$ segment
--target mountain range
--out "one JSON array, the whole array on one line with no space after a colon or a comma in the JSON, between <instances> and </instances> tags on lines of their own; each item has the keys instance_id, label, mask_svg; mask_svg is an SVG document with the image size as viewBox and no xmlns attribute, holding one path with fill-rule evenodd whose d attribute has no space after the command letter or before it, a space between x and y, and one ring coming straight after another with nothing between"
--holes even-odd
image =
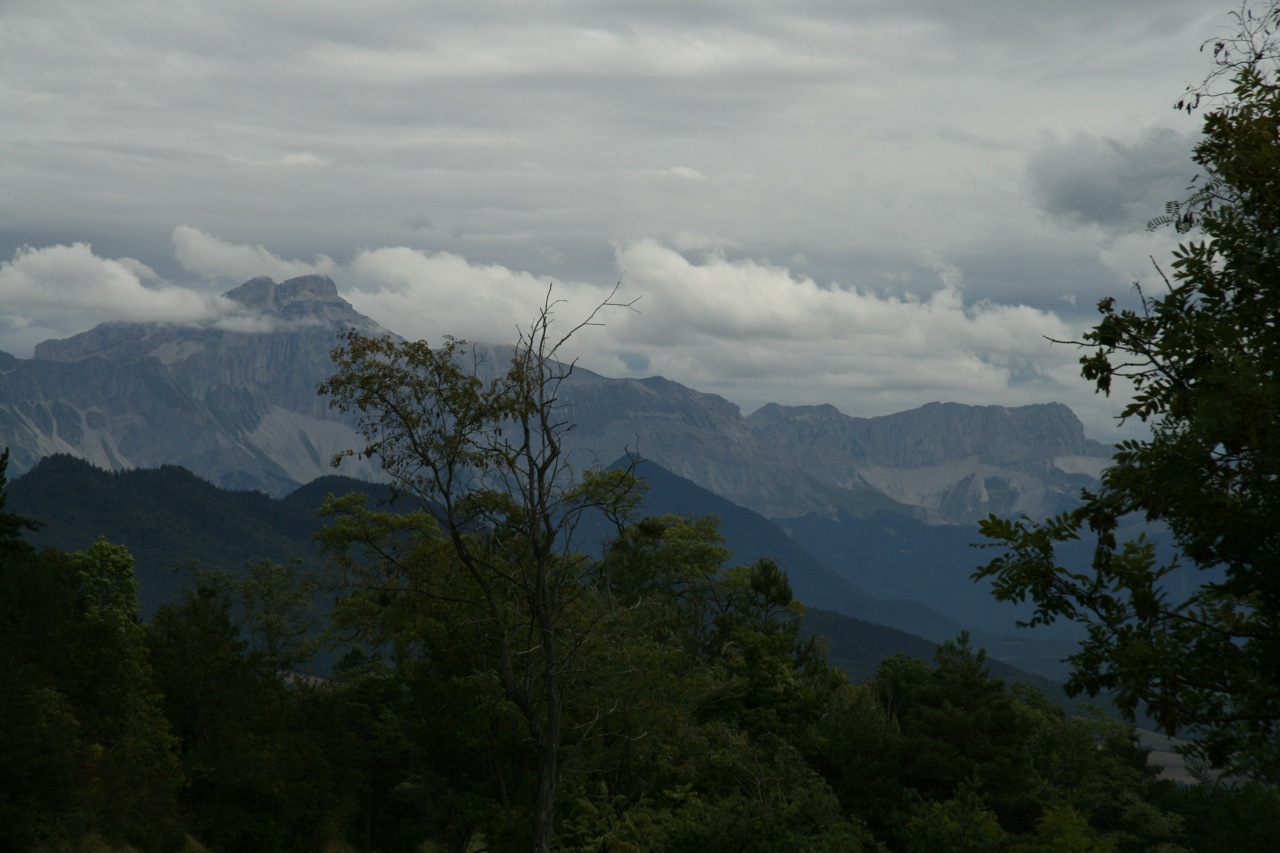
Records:
<instances>
[{"instance_id":1,"label":"mountain range","mask_svg":"<svg viewBox=\"0 0 1280 853\"><path fill-rule=\"evenodd\" d=\"M343 300L331 278L309 275L277 284L266 278L254 278L224 295L244 312L235 324L196 327L150 323L106 323L71 338L42 342L29 360L0 353L0 439L11 448L15 475L52 453L68 453L110 470L176 463L221 486L283 495L319 476L334 473L327 463L334 453L359 444L352 421L331 410L314 389L333 371L329 356L340 332L353 327L366 334L391 334ZM1085 437L1081 423L1065 405L1049 404L1013 408L935 403L907 412L872 418L851 418L828 405L789 407L771 404L745 417L734 403L659 377L614 380L578 367L562 389L562 402L577 427L570 436L572 452L605 465L629 451L767 518L866 516L886 510L934 523L967 523L991 513L1043 516L1072 503L1080 488L1095 482L1113 449ZM339 473L373 479L379 474L367 461L349 460Z\"/></svg>"},{"instance_id":2,"label":"mountain range","mask_svg":"<svg viewBox=\"0 0 1280 853\"><path fill-rule=\"evenodd\" d=\"M773 555L791 574L797 595L807 603L940 640L968 627L1000 657L1017 658L1031 668L1058 674L1062 637L1026 637L1013 629L1017 609L997 604L968 578L981 556L969 548L978 538L973 522L989 513L1045 516L1072 505L1082 488L1093 486L1114 449L1086 438L1081 423L1067 407L1057 403L1013 408L936 403L884 417L852 418L827 405L785 407L773 403L745 416L734 403L663 378L614 379L575 366L559 397L574 428L568 448L580 464L608 464L629 453L645 459L645 477L665 480L645 501L653 510L720 514L736 560ZM333 372L329 353L349 327L371 335L393 334L351 307L327 276L304 276L278 284L267 278L254 278L224 295L237 311L232 321L197 327L148 323L105 323L75 337L41 343L30 360L0 353L0 444L11 447L10 477L34 468L41 459L61 453L113 471L179 465L222 489L255 490L279 499L334 471L327 461L337 452L361 445L353 420L330 409L315 387ZM346 460L337 474L376 481L380 474L368 460ZM503 347L476 343L494 365L503 358Z\"/></svg>"},{"instance_id":3,"label":"mountain range","mask_svg":"<svg viewBox=\"0 0 1280 853\"><path fill-rule=\"evenodd\" d=\"M192 582L193 571L219 570L238 575L263 560L297 564L304 577L316 585L315 608L324 612L332 606L329 572L313 537L328 522L316 512L326 495L361 492L373 507L396 510L388 485L332 475L320 478L279 499L260 492L224 490L175 465L110 472L65 454L46 457L8 486L8 508L23 517L39 520L42 526L27 537L36 546L68 551L82 550L103 536L126 547L134 558L138 598L144 618L150 618L162 604L175 603ZM731 553L730 564L740 566L768 556L787 570L795 596L824 605L805 609L805 631L826 636L831 661L859 681L869 677L881 659L900 652L928 660L936 644L918 635L881 624L885 621L928 626L939 640L952 638L961 628L914 602L880 602L809 555L772 523L646 461L635 467L648 485L642 515L715 514ZM1054 682L996 659L991 666L995 674L1029 683L1057 695ZM336 662L328 652L316 662L324 669Z\"/></svg>"}]
</instances>

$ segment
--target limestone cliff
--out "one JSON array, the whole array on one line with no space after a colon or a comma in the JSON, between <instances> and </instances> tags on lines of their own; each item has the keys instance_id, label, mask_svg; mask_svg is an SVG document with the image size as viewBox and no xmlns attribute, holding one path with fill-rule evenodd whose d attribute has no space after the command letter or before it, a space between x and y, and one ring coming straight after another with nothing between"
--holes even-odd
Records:
<instances>
[{"instance_id":1,"label":"limestone cliff","mask_svg":"<svg viewBox=\"0 0 1280 853\"><path fill-rule=\"evenodd\" d=\"M333 281L324 276L306 276L277 284L267 278L256 278L224 294L234 311L201 327L151 323L106 323L79 335L38 345L32 360L0 359L0 441L12 447L15 472L29 468L42 456L65 452L110 469L179 464L222 486L280 493L331 471L327 458L357 442L351 423L336 419L314 389L332 371L329 354L342 330L353 327L369 333L386 332L341 299ZM369 464L353 464L347 474L370 476L375 473Z\"/></svg>"},{"instance_id":2,"label":"limestone cliff","mask_svg":"<svg viewBox=\"0 0 1280 853\"><path fill-rule=\"evenodd\" d=\"M1113 449L1085 437L1082 425L1069 408L1058 403L1014 408L933 403L914 410L875 418L850 418L830 406L792 407L768 405L747 418L748 430L802 469L843 489L869 486L899 502L922 508L939 520L954 522L973 521L990 513L1044 516L1072 503L1082 488L1095 482Z\"/></svg>"}]
</instances>

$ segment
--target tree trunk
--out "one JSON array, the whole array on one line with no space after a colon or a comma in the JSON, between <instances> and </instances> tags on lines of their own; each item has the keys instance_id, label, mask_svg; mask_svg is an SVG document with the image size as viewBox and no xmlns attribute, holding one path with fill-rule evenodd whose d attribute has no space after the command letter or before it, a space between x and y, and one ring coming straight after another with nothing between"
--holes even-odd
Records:
<instances>
[{"instance_id":1,"label":"tree trunk","mask_svg":"<svg viewBox=\"0 0 1280 853\"><path fill-rule=\"evenodd\" d=\"M533 849L539 853L551 853L558 774L558 755L561 741L562 711L561 687L559 683L559 671L556 665L554 633L551 621L544 608L540 616L542 640L542 652L547 669L545 676L545 691L547 703L547 716L543 739L540 745L538 790L535 806L535 829ZM540 599L546 600L545 584L541 584Z\"/></svg>"},{"instance_id":2,"label":"tree trunk","mask_svg":"<svg viewBox=\"0 0 1280 853\"><path fill-rule=\"evenodd\" d=\"M558 730L553 737L549 731L547 740L541 747L539 759L539 775L537 797L535 808L535 828L533 849L539 853L550 853L551 847L558 772L557 766L559 746Z\"/></svg>"}]
</instances>

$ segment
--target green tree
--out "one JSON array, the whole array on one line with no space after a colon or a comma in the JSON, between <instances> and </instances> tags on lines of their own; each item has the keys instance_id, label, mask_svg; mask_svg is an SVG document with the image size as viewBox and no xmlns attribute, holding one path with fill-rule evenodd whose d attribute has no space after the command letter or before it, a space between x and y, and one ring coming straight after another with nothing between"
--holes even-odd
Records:
<instances>
[{"instance_id":1,"label":"green tree","mask_svg":"<svg viewBox=\"0 0 1280 853\"><path fill-rule=\"evenodd\" d=\"M1086 494L1083 507L1043 523L990 517L981 531L1006 552L978 571L975 577L992 579L998 599L1035 601L1032 625L1068 618L1088 625L1088 637L1071 659L1074 669L1067 687L1071 693L1111 691L1126 714L1144 710L1170 734L1189 727L1199 736L1190 752L1210 765L1271 782L1280 781L1280 481L1280 81L1274 32L1280 20L1280 6L1272 2L1263 12L1241 10L1239 36L1213 43L1218 72L1180 105L1193 109L1207 92L1211 106L1193 160L1203 169L1195 193L1152 224L1172 223L1191 237L1176 250L1158 296L1139 289L1136 308L1120 308L1112 298L1100 302L1101 321L1083 337L1082 375L1108 394L1118 378L1131 383L1132 397L1120 414L1150 424L1150 438L1122 442L1097 494ZM1117 541L1121 520L1134 513L1169 526L1186 562L1204 574L1188 595L1169 582L1180 561L1160 562L1150 541ZM1097 538L1091 571L1069 571L1058 564L1054 546L1084 535ZM1229 74L1231 91L1217 95L1208 88Z\"/></svg>"},{"instance_id":2,"label":"green tree","mask_svg":"<svg viewBox=\"0 0 1280 853\"><path fill-rule=\"evenodd\" d=\"M283 568L258 565L248 577L236 581L228 573L198 572L193 587L180 601L160 607L150 623L147 641L164 708L177 739L185 783L180 798L187 827L201 842L219 851L316 850L327 836L339 834L324 824L341 812L342 803L328 755L336 734L320 716L324 692L282 672L282 661L300 662L288 643L263 644L250 620L281 609L279 603L293 599L294 578Z\"/></svg>"},{"instance_id":3,"label":"green tree","mask_svg":"<svg viewBox=\"0 0 1280 853\"><path fill-rule=\"evenodd\" d=\"M634 480L628 472L574 471L564 442L572 427L558 402L559 389L574 367L558 360L562 347L575 332L591 323L607 302L562 337L552 334L554 303L549 295L537 317L520 335L505 369L486 362L482 353L451 337L438 349L422 341L405 342L350 333L332 355L338 371L319 388L339 411L354 412L367 443L360 454L378 460L398 491L436 519L450 556L438 568L462 576L449 593L493 643L494 667L504 697L517 715L536 751L537 780L532 805L534 820L531 847L542 852L551 848L565 719L565 690L579 650L594 627L590 587L581 581L587 559L576 551L576 527L590 512L619 517L634 503Z\"/></svg>"},{"instance_id":4,"label":"green tree","mask_svg":"<svg viewBox=\"0 0 1280 853\"><path fill-rule=\"evenodd\" d=\"M506 697L500 680L501 646L486 620L477 618L473 603L476 591L429 512L395 513L365 509L361 494L326 501L325 509L334 519L320 537L342 569L344 587L335 615L336 634L360 642L388 658L388 663L353 667L360 655L350 653L340 692L345 707L374 704L361 697L367 687L395 697L377 707L375 720L356 721L353 729L371 745L365 756L386 755L389 741L405 760L370 764L363 772L362 815L395 813L450 850L466 850L470 836L482 833L491 845L507 839L516 850L527 845L531 792L536 786L536 758L515 707ZM418 810L415 820L406 816L409 805Z\"/></svg>"},{"instance_id":5,"label":"green tree","mask_svg":"<svg viewBox=\"0 0 1280 853\"><path fill-rule=\"evenodd\" d=\"M892 850L1085 849L1176 852L1187 833L1176 803L1165 802L1165 790L1146 763L1147 753L1137 746L1132 726L1111 717L1068 714L1035 689L1022 685L1009 686L988 674L982 652L971 649L962 635L959 642L944 643L936 652L933 666L902 654L883 660L869 684L848 690L819 720L824 746L814 763L826 778L847 811L862 818Z\"/></svg>"},{"instance_id":6,"label":"green tree","mask_svg":"<svg viewBox=\"0 0 1280 853\"><path fill-rule=\"evenodd\" d=\"M22 537L23 531L35 531L41 526L38 521L15 515L4 510L7 500L7 467L11 451L7 447L0 454L0 558L5 560L30 552L30 547ZM4 564L0 564L1 571Z\"/></svg>"},{"instance_id":7,"label":"green tree","mask_svg":"<svg viewBox=\"0 0 1280 853\"><path fill-rule=\"evenodd\" d=\"M22 849L71 842L96 834L111 844L131 843L145 849L162 849L180 838L175 796L181 782L175 747L145 648L145 628L139 621L132 558L124 548L100 540L84 551L68 554L48 550L38 553L10 542L0 565L0 715L0 848Z\"/></svg>"},{"instance_id":8,"label":"green tree","mask_svg":"<svg viewBox=\"0 0 1280 853\"><path fill-rule=\"evenodd\" d=\"M866 816L889 828L914 812L917 799L936 804L954 800L965 790L981 800L983 814L992 814L1006 831L1025 832L1031 828L1045 802L1045 788L1036 772L1031 751L1032 718L1003 682L989 675L984 651L971 649L964 633L956 642L943 643L935 653L934 667L901 654L882 662L869 686L891 727L885 735L859 744L866 764L866 778L849 780L855 785L845 801L850 807L880 812ZM965 815L977 819L978 813L958 802L954 816ZM952 806L934 816L953 813Z\"/></svg>"},{"instance_id":9,"label":"green tree","mask_svg":"<svg viewBox=\"0 0 1280 853\"><path fill-rule=\"evenodd\" d=\"M664 517L628 524L592 569L592 583L612 600L595 641L584 650L584 669L592 675L578 685L591 708L614 708L576 749L563 781L567 799L559 840L567 850L859 850L872 845L868 832L842 815L838 801L811 761L823 749L816 722L830 713L848 683L842 675L826 666L815 643L798 640L798 610L785 574L771 561L723 569L727 555L713 518Z\"/></svg>"},{"instance_id":10,"label":"green tree","mask_svg":"<svg viewBox=\"0 0 1280 853\"><path fill-rule=\"evenodd\" d=\"M321 621L313 608L314 587L303 577L298 563L280 563L263 559L248 566L247 574L237 584L243 616L243 628L251 652L281 676L289 675L309 663L319 649L320 643L317 637Z\"/></svg>"}]
</instances>

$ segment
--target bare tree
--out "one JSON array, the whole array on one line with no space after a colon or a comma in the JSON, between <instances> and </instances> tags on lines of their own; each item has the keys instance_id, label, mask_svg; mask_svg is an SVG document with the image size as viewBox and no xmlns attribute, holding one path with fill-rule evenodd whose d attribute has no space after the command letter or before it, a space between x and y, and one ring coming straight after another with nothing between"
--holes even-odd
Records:
<instances>
[{"instance_id":1,"label":"bare tree","mask_svg":"<svg viewBox=\"0 0 1280 853\"><path fill-rule=\"evenodd\" d=\"M466 585L453 603L469 610L497 651L496 670L506 699L515 709L537 754L534 850L550 851L563 735L566 682L596 621L587 613L591 589L583 581L587 558L576 551L575 531L588 512L623 518L638 496L631 471L575 470L564 443L572 428L558 397L575 364L559 360L560 350L576 332L595 324L604 308L632 305L613 301L616 290L563 336L553 334L554 301L550 289L531 325L520 332L505 369L493 363L497 357L450 336L441 347L350 332L332 355L338 371L319 387L337 410L356 413L366 447L337 455L332 462L353 454L377 459L391 479L395 490L435 517Z\"/></svg>"}]
</instances>

